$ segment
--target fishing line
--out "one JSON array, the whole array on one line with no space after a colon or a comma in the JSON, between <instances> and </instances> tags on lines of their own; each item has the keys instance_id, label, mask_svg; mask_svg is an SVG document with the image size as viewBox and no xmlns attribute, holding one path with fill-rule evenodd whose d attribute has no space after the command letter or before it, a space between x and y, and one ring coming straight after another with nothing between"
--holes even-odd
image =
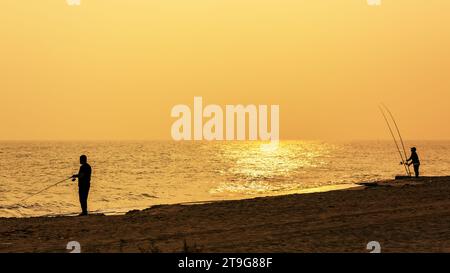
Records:
<instances>
[{"instance_id":1,"label":"fishing line","mask_svg":"<svg viewBox=\"0 0 450 273\"><path fill-rule=\"evenodd\" d=\"M410 176L409 170L405 163L406 158L405 160L403 157L403 155L399 146L397 140L390 124L386 115L386 114L381 106L379 106L379 108L384 118L389 129L391 135L397 148L397 150L399 154L403 165L404 165L405 169L407 175Z\"/></svg>"},{"instance_id":2,"label":"fishing line","mask_svg":"<svg viewBox=\"0 0 450 273\"><path fill-rule=\"evenodd\" d=\"M403 139L396 121L392 113L386 105L382 103L382 105L386 110L389 114L396 128L397 133L399 137L403 150L405 159L405 163L408 157L407 156L407 155ZM408 170L408 175L411 176L411 172L409 168L409 165L406 165Z\"/></svg>"},{"instance_id":3,"label":"fishing line","mask_svg":"<svg viewBox=\"0 0 450 273\"><path fill-rule=\"evenodd\" d=\"M45 188L40 191L29 196L19 201L17 204L21 203L41 193L45 191L62 183L72 178L72 176L67 178L66 178L52 185Z\"/></svg>"}]
</instances>

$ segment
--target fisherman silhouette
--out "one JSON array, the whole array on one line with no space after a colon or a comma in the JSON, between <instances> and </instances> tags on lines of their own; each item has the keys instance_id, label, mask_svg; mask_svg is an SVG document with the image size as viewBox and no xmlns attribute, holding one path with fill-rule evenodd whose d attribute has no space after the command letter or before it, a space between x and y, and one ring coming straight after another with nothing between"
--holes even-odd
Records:
<instances>
[{"instance_id":1,"label":"fisherman silhouette","mask_svg":"<svg viewBox=\"0 0 450 273\"><path fill-rule=\"evenodd\" d=\"M87 162L87 157L86 155L82 155L81 157L80 155L80 162L81 166L79 170L79 173L72 176L72 181L75 181L78 177L79 199L80 203L82 211L82 213L78 216L87 216L88 214L88 209L87 204L88 196L90 188L91 175L92 171L91 167Z\"/></svg>"},{"instance_id":2,"label":"fisherman silhouette","mask_svg":"<svg viewBox=\"0 0 450 273\"><path fill-rule=\"evenodd\" d=\"M420 166L420 162L419 157L417 153L417 149L414 147L412 148L411 149L411 155L409 159L407 159L406 163L408 166L412 165L414 166L414 170L416 178L418 178L420 174L420 170L419 172Z\"/></svg>"}]
</instances>

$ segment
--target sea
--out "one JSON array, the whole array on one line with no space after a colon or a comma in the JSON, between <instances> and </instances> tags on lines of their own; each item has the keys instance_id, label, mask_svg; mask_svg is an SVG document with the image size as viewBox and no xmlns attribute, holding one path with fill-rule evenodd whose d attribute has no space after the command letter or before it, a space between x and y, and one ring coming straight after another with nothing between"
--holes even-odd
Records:
<instances>
[{"instance_id":1,"label":"sea","mask_svg":"<svg viewBox=\"0 0 450 273\"><path fill-rule=\"evenodd\" d=\"M21 217L75 215L80 211L78 199L77 183L67 180L36 195L40 191L78 172L80 155L85 154L93 170L89 203L90 213L122 214L128 211L144 209L155 205L185 203L200 203L219 200L229 200L288 194L321 187L391 179L396 175L405 174L405 168L400 164L401 158L392 141L363 141L341 142L315 141L281 141L278 145L259 142L195 142L147 141L1 141L0 146L0 217ZM422 163L421 170L424 176L450 175L450 141L406 141L408 157L410 146L416 146Z\"/></svg>"}]
</instances>

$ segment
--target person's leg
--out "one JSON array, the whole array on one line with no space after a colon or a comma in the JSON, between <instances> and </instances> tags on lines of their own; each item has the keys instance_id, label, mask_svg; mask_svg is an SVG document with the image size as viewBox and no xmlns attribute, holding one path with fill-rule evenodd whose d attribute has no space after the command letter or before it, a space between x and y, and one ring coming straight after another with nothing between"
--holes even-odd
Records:
<instances>
[{"instance_id":1,"label":"person's leg","mask_svg":"<svg viewBox=\"0 0 450 273\"><path fill-rule=\"evenodd\" d=\"M84 210L84 189L82 185L79 185L79 200L82 212L83 214Z\"/></svg>"},{"instance_id":2,"label":"person's leg","mask_svg":"<svg viewBox=\"0 0 450 273\"><path fill-rule=\"evenodd\" d=\"M88 197L90 188L90 184L87 184L85 188L84 202L84 208L83 213L87 215L88 213Z\"/></svg>"},{"instance_id":3,"label":"person's leg","mask_svg":"<svg viewBox=\"0 0 450 273\"><path fill-rule=\"evenodd\" d=\"M80 203L83 215L87 215L88 213L87 202L89 191L90 186L89 184L87 185L80 185L79 190L80 199Z\"/></svg>"},{"instance_id":4,"label":"person's leg","mask_svg":"<svg viewBox=\"0 0 450 273\"><path fill-rule=\"evenodd\" d=\"M414 165L414 169L416 178L418 178L420 175L420 165Z\"/></svg>"}]
</instances>

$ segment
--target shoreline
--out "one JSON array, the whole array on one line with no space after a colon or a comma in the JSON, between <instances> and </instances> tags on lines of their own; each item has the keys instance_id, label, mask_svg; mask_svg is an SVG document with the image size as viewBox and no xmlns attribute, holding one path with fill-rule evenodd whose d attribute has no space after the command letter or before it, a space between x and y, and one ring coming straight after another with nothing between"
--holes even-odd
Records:
<instances>
[{"instance_id":1,"label":"shoreline","mask_svg":"<svg viewBox=\"0 0 450 273\"><path fill-rule=\"evenodd\" d=\"M322 186L282 192L282 193L270 195L257 195L249 197L243 198L237 198L210 200L203 200L186 202L174 203L166 203L156 204L148 207L138 208L130 208L124 211L92 211L90 215L112 216L116 216L125 215L130 212L139 211L149 209L156 206L189 205L197 205L213 203L218 202L233 201L250 200L256 198L260 198L282 196L290 195L295 194L306 194L313 193L334 191L341 190L353 190L362 189L366 186L358 183L344 183L342 184L326 185ZM22 216L0 217L0 219L17 219L40 218L72 217L78 216L79 212L71 212L73 213L55 214L48 214L32 216Z\"/></svg>"},{"instance_id":2,"label":"shoreline","mask_svg":"<svg viewBox=\"0 0 450 273\"><path fill-rule=\"evenodd\" d=\"M392 180L357 184L353 187L331 190L308 192L248 199L152 206L146 209L130 211L122 215L78 217L68 216L16 218L0 218L0 252L67 252L65 245L71 241L79 241L83 252L95 253L100 252L164 253L183 252L256 252L296 252L356 252L367 253L366 246L369 241L379 241L383 252L450 252L450 177L425 177L420 179Z\"/></svg>"}]
</instances>

